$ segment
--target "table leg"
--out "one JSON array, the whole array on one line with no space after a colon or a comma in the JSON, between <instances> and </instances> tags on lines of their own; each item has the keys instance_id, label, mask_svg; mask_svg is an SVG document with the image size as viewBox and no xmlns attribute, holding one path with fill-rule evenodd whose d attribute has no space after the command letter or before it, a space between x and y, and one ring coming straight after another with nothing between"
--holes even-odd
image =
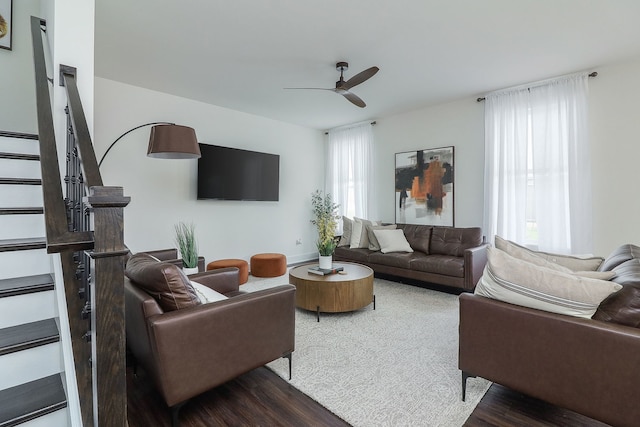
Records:
<instances>
[{"instance_id":1,"label":"table leg","mask_svg":"<svg viewBox=\"0 0 640 427\"><path fill-rule=\"evenodd\" d=\"M320 318L319 319L320 312L320 308L321 307L317 306L317 322L319 322Z\"/></svg>"},{"instance_id":2,"label":"table leg","mask_svg":"<svg viewBox=\"0 0 640 427\"><path fill-rule=\"evenodd\" d=\"M376 297L374 293L373 298L373 310L377 309L376 308Z\"/></svg>"}]
</instances>

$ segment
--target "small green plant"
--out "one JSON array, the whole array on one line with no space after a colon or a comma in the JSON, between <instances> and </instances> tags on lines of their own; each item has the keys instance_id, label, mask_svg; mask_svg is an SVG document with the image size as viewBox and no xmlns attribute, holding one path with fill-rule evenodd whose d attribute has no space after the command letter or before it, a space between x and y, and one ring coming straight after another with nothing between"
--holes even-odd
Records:
<instances>
[{"instance_id":1,"label":"small green plant","mask_svg":"<svg viewBox=\"0 0 640 427\"><path fill-rule=\"evenodd\" d=\"M316 190L312 195L312 203L314 219L310 221L316 226L318 231L318 239L316 244L319 254L323 256L328 256L333 254L337 244L335 240L335 233L337 226L337 220L341 217L337 214L338 204L334 203L330 194L323 195L320 190Z\"/></svg>"},{"instance_id":2,"label":"small green plant","mask_svg":"<svg viewBox=\"0 0 640 427\"><path fill-rule=\"evenodd\" d=\"M178 248L185 267L190 268L194 268L198 266L198 249L195 236L195 225L192 223L188 224L181 222L175 225L176 236L175 241Z\"/></svg>"}]
</instances>

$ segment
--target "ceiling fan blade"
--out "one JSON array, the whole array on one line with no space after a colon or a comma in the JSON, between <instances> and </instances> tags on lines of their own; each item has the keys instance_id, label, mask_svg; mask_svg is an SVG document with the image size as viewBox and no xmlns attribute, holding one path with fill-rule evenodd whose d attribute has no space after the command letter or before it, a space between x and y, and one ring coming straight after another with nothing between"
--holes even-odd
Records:
<instances>
[{"instance_id":1,"label":"ceiling fan blade","mask_svg":"<svg viewBox=\"0 0 640 427\"><path fill-rule=\"evenodd\" d=\"M282 89L284 89L297 90L295 89L312 90L324 90L335 91L335 89L331 88L324 88L306 87L286 87Z\"/></svg>"},{"instance_id":2,"label":"ceiling fan blade","mask_svg":"<svg viewBox=\"0 0 640 427\"><path fill-rule=\"evenodd\" d=\"M379 71L378 67L374 66L357 74L345 82L343 86L347 89L349 89L364 82L373 76Z\"/></svg>"},{"instance_id":3,"label":"ceiling fan blade","mask_svg":"<svg viewBox=\"0 0 640 427\"><path fill-rule=\"evenodd\" d=\"M355 105L359 107L364 108L366 105L364 101L356 95L350 92L345 90L346 91L342 91L338 92L338 93L342 94L345 98Z\"/></svg>"}]
</instances>

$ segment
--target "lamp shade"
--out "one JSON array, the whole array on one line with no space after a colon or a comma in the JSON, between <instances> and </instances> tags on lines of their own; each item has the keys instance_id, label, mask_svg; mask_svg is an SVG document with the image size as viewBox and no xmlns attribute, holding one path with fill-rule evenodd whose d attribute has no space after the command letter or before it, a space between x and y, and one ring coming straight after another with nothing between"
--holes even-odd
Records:
<instances>
[{"instance_id":1,"label":"lamp shade","mask_svg":"<svg viewBox=\"0 0 640 427\"><path fill-rule=\"evenodd\" d=\"M201 157L200 149L197 141L195 132L193 128L179 125L164 124L153 126L150 133L150 137L147 154L149 157L167 159L193 159Z\"/></svg>"}]
</instances>

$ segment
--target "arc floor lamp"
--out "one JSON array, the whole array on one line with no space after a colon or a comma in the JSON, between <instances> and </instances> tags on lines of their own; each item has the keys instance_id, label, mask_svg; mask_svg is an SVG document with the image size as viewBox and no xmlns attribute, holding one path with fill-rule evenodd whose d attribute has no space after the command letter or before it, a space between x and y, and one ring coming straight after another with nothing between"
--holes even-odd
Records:
<instances>
[{"instance_id":1,"label":"arc floor lamp","mask_svg":"<svg viewBox=\"0 0 640 427\"><path fill-rule=\"evenodd\" d=\"M200 149L196 137L194 129L190 127L178 125L168 122L150 122L135 127L127 131L118 137L107 149L98 163L98 167L100 167L106 156L119 140L131 132L140 128L147 126L153 126L151 130L147 154L148 157L167 159L193 159L201 157Z\"/></svg>"}]
</instances>

